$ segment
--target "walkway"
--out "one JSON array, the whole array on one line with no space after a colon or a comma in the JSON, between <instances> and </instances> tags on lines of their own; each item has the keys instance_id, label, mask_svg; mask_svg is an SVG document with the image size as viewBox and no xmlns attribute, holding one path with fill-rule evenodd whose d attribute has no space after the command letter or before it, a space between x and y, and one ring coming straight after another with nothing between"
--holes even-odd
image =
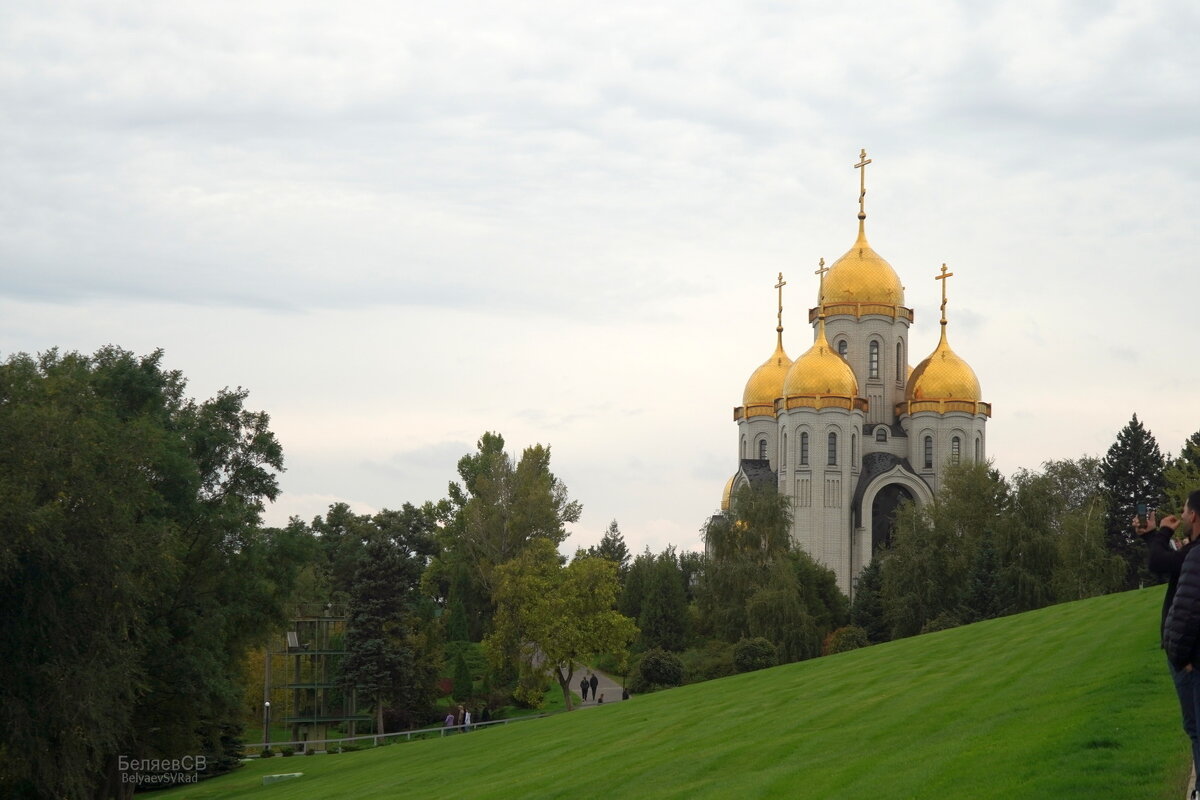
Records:
<instances>
[{"instance_id":1,"label":"walkway","mask_svg":"<svg viewBox=\"0 0 1200 800\"><path fill-rule=\"evenodd\" d=\"M620 682L603 673L580 664L575 664L576 668L572 678L572 689L575 694L579 694L579 683L582 677L588 676L589 672L595 674L598 680L596 691L598 696L603 696L605 703L620 702L622 697L622 687ZM589 689L587 701L579 704L577 708L591 707L598 704Z\"/></svg>"}]
</instances>

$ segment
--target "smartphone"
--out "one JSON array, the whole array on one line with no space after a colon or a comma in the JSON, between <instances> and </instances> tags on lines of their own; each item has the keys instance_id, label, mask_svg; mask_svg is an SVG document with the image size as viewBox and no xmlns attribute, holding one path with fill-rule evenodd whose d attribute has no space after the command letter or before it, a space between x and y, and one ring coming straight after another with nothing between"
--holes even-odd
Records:
<instances>
[{"instance_id":1,"label":"smartphone","mask_svg":"<svg viewBox=\"0 0 1200 800\"><path fill-rule=\"evenodd\" d=\"M1147 503L1139 503L1136 510L1137 516L1140 522L1144 524L1147 520Z\"/></svg>"}]
</instances>

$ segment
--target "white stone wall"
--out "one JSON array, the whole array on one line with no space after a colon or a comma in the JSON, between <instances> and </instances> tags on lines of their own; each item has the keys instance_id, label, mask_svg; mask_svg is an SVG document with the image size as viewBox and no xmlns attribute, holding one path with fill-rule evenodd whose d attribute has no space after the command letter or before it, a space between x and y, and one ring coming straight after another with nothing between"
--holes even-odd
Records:
<instances>
[{"instance_id":1,"label":"white stone wall","mask_svg":"<svg viewBox=\"0 0 1200 800\"><path fill-rule=\"evenodd\" d=\"M840 341L845 340L847 344L846 357L852 368L858 381L860 394L868 399L869 406L866 422L881 422L890 424L895 422L895 404L904 399L908 360L907 339L909 325L908 320L872 315L859 318L838 315L826 319L826 336L836 351ZM870 378L870 347L872 342L878 343L879 350L878 378ZM897 362L897 345L900 345L901 359Z\"/></svg>"},{"instance_id":2,"label":"white stone wall","mask_svg":"<svg viewBox=\"0 0 1200 800\"><path fill-rule=\"evenodd\" d=\"M958 436L960 442L959 461L965 463L976 460L976 439L979 439L979 460L986 460L985 416L981 414L974 415L963 412L953 412L942 414L931 412L920 412L905 418L904 423L909 433L909 459L915 471L925 479L936 493L940 488L945 468L954 458L953 439ZM932 438L932 461L927 461L925 451L925 440L927 436Z\"/></svg>"}]
</instances>

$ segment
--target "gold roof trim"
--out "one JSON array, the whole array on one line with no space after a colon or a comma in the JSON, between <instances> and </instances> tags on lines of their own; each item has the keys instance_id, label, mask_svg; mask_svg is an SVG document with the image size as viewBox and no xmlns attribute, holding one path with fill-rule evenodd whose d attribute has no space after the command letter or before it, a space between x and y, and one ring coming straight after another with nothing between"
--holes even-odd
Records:
<instances>
[{"instance_id":1,"label":"gold roof trim","mask_svg":"<svg viewBox=\"0 0 1200 800\"><path fill-rule=\"evenodd\" d=\"M907 321L911 324L914 320L914 314L913 309L889 304L875 303L832 302L825 304L825 313L827 317L834 316L851 316L857 318L870 315L875 315L889 317L894 320L902 319ZM809 323L815 323L820 313L820 307L814 307L809 310Z\"/></svg>"},{"instance_id":2,"label":"gold roof trim","mask_svg":"<svg viewBox=\"0 0 1200 800\"><path fill-rule=\"evenodd\" d=\"M942 414L953 412L961 412L973 415L982 415L989 418L992 416L992 407L990 403L979 401L940 399L932 399L928 400L920 400L902 401L896 404L895 410L897 416L910 415L923 412L930 412Z\"/></svg>"},{"instance_id":3,"label":"gold roof trim","mask_svg":"<svg viewBox=\"0 0 1200 800\"><path fill-rule=\"evenodd\" d=\"M816 394L797 394L779 398L776 402L776 411L799 408L810 408L818 410L826 408L834 408L848 410L859 410L865 413L868 409L868 402L865 398L840 395Z\"/></svg>"}]
</instances>

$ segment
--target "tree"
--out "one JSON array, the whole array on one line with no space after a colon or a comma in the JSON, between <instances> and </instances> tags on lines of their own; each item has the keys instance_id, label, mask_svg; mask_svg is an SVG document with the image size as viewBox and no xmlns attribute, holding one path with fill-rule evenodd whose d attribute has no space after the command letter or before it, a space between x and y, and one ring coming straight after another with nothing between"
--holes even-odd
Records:
<instances>
[{"instance_id":1,"label":"tree","mask_svg":"<svg viewBox=\"0 0 1200 800\"><path fill-rule=\"evenodd\" d=\"M1190 436L1185 442L1178 457L1172 460L1164 471L1165 494L1167 499L1167 505L1164 511L1178 514L1182 509L1190 493L1200 488L1200 430Z\"/></svg>"},{"instance_id":2,"label":"tree","mask_svg":"<svg viewBox=\"0 0 1200 800\"><path fill-rule=\"evenodd\" d=\"M183 374L163 369L161 350L140 358L116 347L104 347L91 356L51 351L35 358L19 353L0 366L0 591L8 611L0 620L0 655L13 678L0 687L0 792L57 796L129 797L135 786L121 781L117 755L146 760L204 754L211 765L228 764L237 757L243 659L248 648L261 646L268 632L282 623L284 605L312 541L300 529L261 529L263 501L275 498L282 454L264 413L244 410L245 390L225 391L202 403L185 398Z\"/></svg>"},{"instance_id":3,"label":"tree","mask_svg":"<svg viewBox=\"0 0 1200 800\"><path fill-rule=\"evenodd\" d=\"M642 595L637 622L641 631L640 640L642 648L658 647L676 651L684 649L689 634L687 605L682 576L673 547L669 547L649 562L642 588Z\"/></svg>"},{"instance_id":4,"label":"tree","mask_svg":"<svg viewBox=\"0 0 1200 800\"><path fill-rule=\"evenodd\" d=\"M444 513L446 524L441 536L441 553L430 566L425 585L445 600L453 586L465 607L473 638L485 630L494 608L495 568L517 557L535 541L546 540L557 546L566 539L566 523L579 521L582 506L569 498L566 486L550 471L550 448L539 444L526 448L516 463L504 450L504 438L497 433L485 433L477 443L477 452L463 456L457 465L461 483L451 483Z\"/></svg>"},{"instance_id":5,"label":"tree","mask_svg":"<svg viewBox=\"0 0 1200 800\"><path fill-rule=\"evenodd\" d=\"M630 554L618 526L617 520L613 518L598 545L587 548L587 556L604 558L617 564L619 580L623 583L629 568L630 560Z\"/></svg>"},{"instance_id":6,"label":"tree","mask_svg":"<svg viewBox=\"0 0 1200 800\"><path fill-rule=\"evenodd\" d=\"M532 541L518 557L495 568L496 600L495 630L484 639L484 646L492 665L500 669L507 659L518 658L522 669L536 676L551 672L561 688L567 709L572 710L571 691L575 665L601 652L622 656L638 631L634 622L613 609L617 588L616 564L605 559L588 558L575 560L568 567L563 567L555 545L549 538L539 538Z\"/></svg>"},{"instance_id":7,"label":"tree","mask_svg":"<svg viewBox=\"0 0 1200 800\"><path fill-rule=\"evenodd\" d=\"M1153 579L1145 569L1145 560L1141 545L1131 528L1131 521L1140 503L1151 509L1160 508L1165 501L1164 458L1153 435L1146 429L1134 414L1130 422L1118 433L1117 438L1100 464L1101 485L1107 496L1106 536L1110 550L1122 557L1126 564L1125 588L1136 588L1140 582Z\"/></svg>"},{"instance_id":8,"label":"tree","mask_svg":"<svg viewBox=\"0 0 1200 800\"><path fill-rule=\"evenodd\" d=\"M429 513L406 503L400 511L384 510L373 517L361 516L352 527L368 531L366 544L362 548L350 593L346 641L347 655L341 664L340 679L345 686L365 697L375 713L375 733L383 733L384 707L395 706L410 716L428 700L437 671L427 656L417 610L419 582L429 557L435 550L434 522Z\"/></svg>"},{"instance_id":9,"label":"tree","mask_svg":"<svg viewBox=\"0 0 1200 800\"><path fill-rule=\"evenodd\" d=\"M850 612L852 625L862 629L866 634L871 643L880 643L888 640L888 628L881 596L882 582L882 559L887 556L881 551L858 575Z\"/></svg>"}]
</instances>

